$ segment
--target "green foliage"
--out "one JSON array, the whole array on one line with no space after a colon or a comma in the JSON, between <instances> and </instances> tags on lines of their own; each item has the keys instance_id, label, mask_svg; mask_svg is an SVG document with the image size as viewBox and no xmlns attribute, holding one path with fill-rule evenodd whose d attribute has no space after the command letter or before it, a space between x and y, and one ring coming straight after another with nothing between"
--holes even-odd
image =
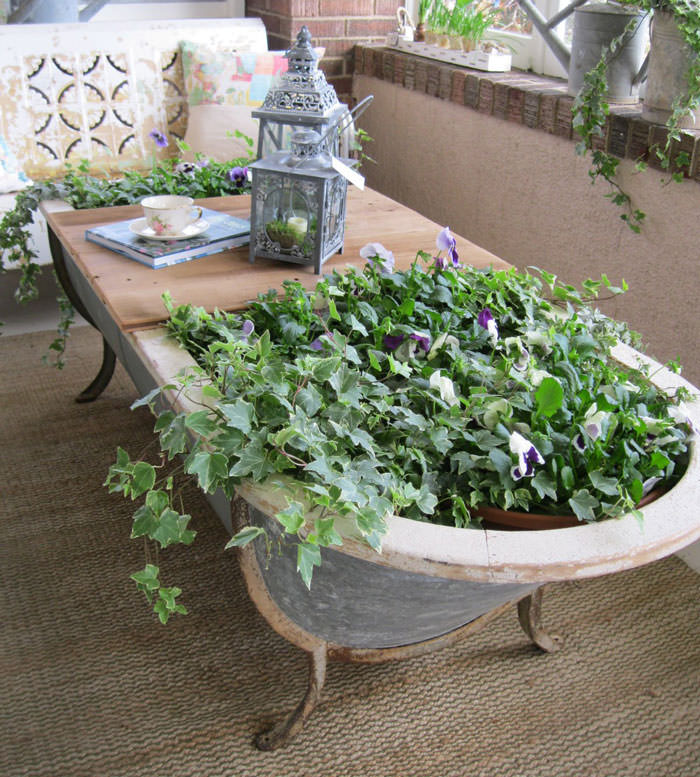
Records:
<instances>
[{"instance_id":1,"label":"green foliage","mask_svg":"<svg viewBox=\"0 0 700 777\"><path fill-rule=\"evenodd\" d=\"M297 568L308 586L325 547L343 542L335 522L341 517L373 548L380 549L388 515L395 513L417 520L468 527L479 524L473 509L483 504L548 513L572 512L585 522L633 510L644 488L659 479L669 486L682 473L689 431L675 421L671 412L682 397L662 394L642 370L627 369L609 357L612 345L633 339L632 332L586 305L588 295L620 293L605 276L585 283L582 292L547 273L425 267L418 259L408 271L380 274L374 266L325 277L312 293L288 280L281 293L261 294L245 313L212 313L167 299L170 332L199 362L188 384L209 385L212 404L187 415L166 410L155 421L164 458L182 450L186 455L184 467L208 493L220 488L231 497L242 482L281 484L290 496L277 516L284 540L297 546ZM156 467L132 460L120 449L107 483L130 499L146 493L144 508L136 510L134 536L146 535L164 544L191 538L170 513L173 501L157 482ZM243 546L266 534L259 526L242 529L226 547ZM496 336L481 322L487 308L497 326ZM526 472L528 445L537 450L536 464ZM153 407L156 393L144 400Z\"/></svg>"},{"instance_id":2,"label":"green foliage","mask_svg":"<svg viewBox=\"0 0 700 777\"><path fill-rule=\"evenodd\" d=\"M162 624L166 624L171 616L177 613L187 614L187 610L183 605L176 603L175 599L181 594L181 589L175 587L167 588L160 586L159 575L159 567L147 563L142 571L134 573L131 577L135 582L138 590L143 592L148 602L153 604L153 609Z\"/></svg>"},{"instance_id":3,"label":"green foliage","mask_svg":"<svg viewBox=\"0 0 700 777\"><path fill-rule=\"evenodd\" d=\"M128 169L121 178L105 178L91 173L88 162L82 162L76 169L68 165L65 177L52 181L37 182L17 194L15 208L5 213L0 223L0 272L6 272L6 263L17 262L21 271L15 296L16 302L25 303L38 297L37 279L42 267L34 260L38 257L30 244L29 227L42 200L49 199L63 199L76 209L82 209L134 204L145 197L156 194L178 194L198 198L238 194L249 189L230 180L228 173L234 167L248 164L250 158L239 158L223 163L206 160L202 155L198 155L195 163L185 163L177 159L167 159L155 163L147 173ZM68 331L74 315L72 307L66 298L62 296L58 300L61 314L57 337L48 348L56 366L62 367ZM187 152L189 148L185 143L178 143L179 152ZM236 132L248 142L252 146L252 140Z\"/></svg>"},{"instance_id":4,"label":"green foliage","mask_svg":"<svg viewBox=\"0 0 700 777\"><path fill-rule=\"evenodd\" d=\"M617 178L617 171L620 159L602 149L605 127L610 108L605 99L608 65L637 28L638 20L633 18L622 33L603 51L600 61L584 77L583 85L576 96L572 109L574 130L582 137L575 150L580 155L590 154L591 162L589 175L593 184L599 179L607 183L611 189L605 196L622 211L620 217L634 233L639 233L646 217L645 213L634 206L628 193L623 190ZM686 78L687 88L685 93L674 101L671 114L666 124L666 139L663 145L656 145L650 150L658 158L661 168L670 174L668 181L680 182L690 174L690 158L686 152L673 151L681 139L680 123L700 104L700 6L693 0L640 0L633 2L625 2L649 13L655 10L668 11L673 15L688 49L694 54ZM637 172L645 171L647 164L643 159L637 162Z\"/></svg>"},{"instance_id":5,"label":"green foliage","mask_svg":"<svg viewBox=\"0 0 700 777\"><path fill-rule=\"evenodd\" d=\"M497 14L494 10L475 0L458 0L449 4L438 0L430 0L430 2L420 2L418 12L419 21L427 23L428 28L438 33L459 35L475 43L479 42L483 39L488 28L493 24Z\"/></svg>"}]
</instances>

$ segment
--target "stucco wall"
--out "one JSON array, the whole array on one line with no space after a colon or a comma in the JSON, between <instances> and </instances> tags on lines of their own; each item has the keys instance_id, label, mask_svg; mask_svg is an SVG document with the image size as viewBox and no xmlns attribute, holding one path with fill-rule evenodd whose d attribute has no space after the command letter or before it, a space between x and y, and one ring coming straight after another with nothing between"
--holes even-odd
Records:
<instances>
[{"instance_id":1,"label":"stucco wall","mask_svg":"<svg viewBox=\"0 0 700 777\"><path fill-rule=\"evenodd\" d=\"M617 209L603 197L608 187L590 184L586 162L575 155L573 142L476 112L459 105L365 76L354 76L354 96L360 99L370 93L376 98L359 122L374 140L367 150L377 163L363 166L369 186L411 207L521 268L531 265L542 267L573 283L605 273L615 283L624 278L631 288L624 296L599 305L607 314L626 321L643 335L649 354L662 361L680 356L684 376L700 385L700 184L693 182L663 186L660 173L651 170L636 175L633 165L624 161L622 178L636 205L648 214L642 235L634 235L619 218Z\"/></svg>"}]
</instances>

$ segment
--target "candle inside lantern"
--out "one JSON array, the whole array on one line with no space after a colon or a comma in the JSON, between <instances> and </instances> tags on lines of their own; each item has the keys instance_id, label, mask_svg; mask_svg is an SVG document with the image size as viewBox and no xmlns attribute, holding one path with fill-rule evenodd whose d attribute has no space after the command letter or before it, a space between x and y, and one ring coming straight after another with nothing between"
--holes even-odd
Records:
<instances>
[{"instance_id":1,"label":"candle inside lantern","mask_svg":"<svg viewBox=\"0 0 700 777\"><path fill-rule=\"evenodd\" d=\"M306 233L308 224L307 219L299 216L288 217L287 224L288 226L294 229L302 235Z\"/></svg>"}]
</instances>

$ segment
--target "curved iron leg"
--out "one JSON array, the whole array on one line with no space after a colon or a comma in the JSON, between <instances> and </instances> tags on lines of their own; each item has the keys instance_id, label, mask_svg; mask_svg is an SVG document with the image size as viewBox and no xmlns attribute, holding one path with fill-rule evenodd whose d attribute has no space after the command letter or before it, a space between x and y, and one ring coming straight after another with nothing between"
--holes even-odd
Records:
<instances>
[{"instance_id":1,"label":"curved iron leg","mask_svg":"<svg viewBox=\"0 0 700 777\"><path fill-rule=\"evenodd\" d=\"M71 304L90 325L100 331L84 305L73 285L67 269L62 245L50 227L48 227L48 236L54 269L59 282ZM101 367L96 377L76 398L76 402L82 403L94 401L108 385L114 372L116 361L116 356L112 348L103 336L103 358Z\"/></svg>"},{"instance_id":2,"label":"curved iron leg","mask_svg":"<svg viewBox=\"0 0 700 777\"><path fill-rule=\"evenodd\" d=\"M518 602L518 618L523 629L532 641L542 650L546 652L554 652L560 649L562 645L562 638L556 635L549 635L542 626L541 619L541 607L543 591L543 587L539 587L529 596Z\"/></svg>"},{"instance_id":3,"label":"curved iron leg","mask_svg":"<svg viewBox=\"0 0 700 777\"><path fill-rule=\"evenodd\" d=\"M259 734L254 742L259 749L269 751L284 745L298 733L299 733L319 702L326 675L327 655L325 644L321 644L308 654L309 658L309 676L306 694L294 710L284 719L270 729Z\"/></svg>"},{"instance_id":4,"label":"curved iron leg","mask_svg":"<svg viewBox=\"0 0 700 777\"><path fill-rule=\"evenodd\" d=\"M103 336L103 358L101 367L97 375L93 380L74 400L79 403L91 402L98 398L110 382L114 372L116 363L116 354Z\"/></svg>"}]
</instances>

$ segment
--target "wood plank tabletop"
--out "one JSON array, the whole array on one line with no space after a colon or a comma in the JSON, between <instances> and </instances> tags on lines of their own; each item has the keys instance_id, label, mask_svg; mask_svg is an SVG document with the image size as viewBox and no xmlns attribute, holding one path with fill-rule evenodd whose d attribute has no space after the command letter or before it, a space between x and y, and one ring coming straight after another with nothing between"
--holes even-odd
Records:
<instances>
[{"instance_id":1,"label":"wood plank tabletop","mask_svg":"<svg viewBox=\"0 0 700 777\"><path fill-rule=\"evenodd\" d=\"M155 270L84 239L86 228L121 220L140 217L143 213L140 205L46 213L47 222L124 332L153 325L167 318L161 295L167 290L176 303L190 303L208 309L237 310L243 308L261 292L281 288L285 279L299 280L306 288L313 288L319 279L311 268L263 259L250 263L247 246ZM359 255L360 249L369 242L379 242L394 253L397 268L408 268L419 250L436 253L435 239L442 226L382 195L369 189L361 191L349 186L344 250L343 254L332 257L323 265L322 272L327 273L348 265L361 266L365 263ZM460 262L480 267L507 268L508 264L466 239L456 236ZM197 200L198 204L244 218L250 217L250 194Z\"/></svg>"}]
</instances>

